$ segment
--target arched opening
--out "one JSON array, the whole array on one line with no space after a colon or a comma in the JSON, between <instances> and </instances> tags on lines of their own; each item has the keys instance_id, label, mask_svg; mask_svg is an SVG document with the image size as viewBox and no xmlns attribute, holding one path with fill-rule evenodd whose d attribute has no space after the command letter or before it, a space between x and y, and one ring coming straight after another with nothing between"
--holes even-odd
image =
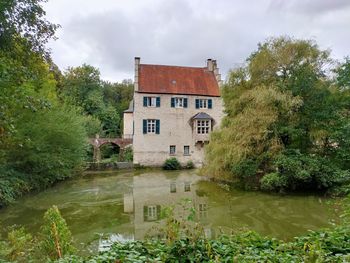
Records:
<instances>
[{"instance_id":1,"label":"arched opening","mask_svg":"<svg viewBox=\"0 0 350 263\"><path fill-rule=\"evenodd\" d=\"M119 161L120 157L120 152L121 154L120 148L117 144L111 143L106 143L100 146L101 162L102 163L107 163Z\"/></svg>"}]
</instances>

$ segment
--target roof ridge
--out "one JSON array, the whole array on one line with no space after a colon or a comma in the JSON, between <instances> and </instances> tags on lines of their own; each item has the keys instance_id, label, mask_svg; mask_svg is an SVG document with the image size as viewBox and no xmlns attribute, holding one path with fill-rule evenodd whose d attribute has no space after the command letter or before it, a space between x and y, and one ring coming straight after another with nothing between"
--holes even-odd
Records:
<instances>
[{"instance_id":1,"label":"roof ridge","mask_svg":"<svg viewBox=\"0 0 350 263\"><path fill-rule=\"evenodd\" d=\"M171 65L154 64L147 64L141 63L140 66L155 66L170 67L185 68L203 69L207 69L207 67L201 67L187 66Z\"/></svg>"}]
</instances>

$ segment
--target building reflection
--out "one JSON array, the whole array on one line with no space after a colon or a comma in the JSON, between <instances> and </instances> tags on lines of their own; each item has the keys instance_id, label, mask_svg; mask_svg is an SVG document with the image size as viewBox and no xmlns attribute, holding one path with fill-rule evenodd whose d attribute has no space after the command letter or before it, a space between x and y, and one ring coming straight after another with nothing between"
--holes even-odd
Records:
<instances>
[{"instance_id":1,"label":"building reflection","mask_svg":"<svg viewBox=\"0 0 350 263\"><path fill-rule=\"evenodd\" d=\"M189 206L195 208L197 220L201 222L205 229L210 227L207 221L208 215L208 201L205 195L201 196L197 195L197 182L202 179L194 174L192 175L187 172L182 174L181 172L175 175L167 174L145 174L141 176L133 176L133 188L124 195L124 212L129 213L133 215L134 235L135 239L140 240L150 236L158 236L156 229L160 229L165 224L165 220L161 218L162 209L173 207L174 215L175 219L187 218L189 212ZM212 232L206 229L205 233L209 234ZM184 205L185 201L188 205Z\"/></svg>"}]
</instances>

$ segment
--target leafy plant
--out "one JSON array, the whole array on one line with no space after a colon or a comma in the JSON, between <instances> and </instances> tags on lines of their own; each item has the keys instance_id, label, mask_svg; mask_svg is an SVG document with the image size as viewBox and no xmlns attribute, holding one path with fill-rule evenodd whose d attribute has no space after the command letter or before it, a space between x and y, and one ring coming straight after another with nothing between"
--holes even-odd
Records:
<instances>
[{"instance_id":1,"label":"leafy plant","mask_svg":"<svg viewBox=\"0 0 350 263\"><path fill-rule=\"evenodd\" d=\"M64 219L61 215L57 207L54 206L45 213L44 218L44 224L41 231L42 237L41 247L44 252L49 258L54 259L62 258L63 256L72 254L76 251L72 243L72 238L71 233Z\"/></svg>"},{"instance_id":2,"label":"leafy plant","mask_svg":"<svg viewBox=\"0 0 350 263\"><path fill-rule=\"evenodd\" d=\"M163 167L163 169L168 170L177 170L181 169L181 165L178 160L174 157L168 159L164 162Z\"/></svg>"}]
</instances>

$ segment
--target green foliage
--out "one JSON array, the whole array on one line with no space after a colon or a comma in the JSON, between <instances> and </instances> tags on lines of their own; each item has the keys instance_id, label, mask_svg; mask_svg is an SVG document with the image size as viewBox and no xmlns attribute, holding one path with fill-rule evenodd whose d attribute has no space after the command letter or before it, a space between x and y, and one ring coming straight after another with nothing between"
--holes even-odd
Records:
<instances>
[{"instance_id":1,"label":"green foliage","mask_svg":"<svg viewBox=\"0 0 350 263\"><path fill-rule=\"evenodd\" d=\"M36 247L35 241L31 235L25 232L24 226L19 228L14 228L9 232L5 241L0 241L0 262L1 259L13 262L28 262L33 256L34 251Z\"/></svg>"},{"instance_id":2,"label":"green foliage","mask_svg":"<svg viewBox=\"0 0 350 263\"><path fill-rule=\"evenodd\" d=\"M18 129L16 136L19 145L8 150L7 155L7 164L17 171L23 174L27 174L28 180L31 184L32 188L37 189L49 186L58 180L62 180L73 175L72 172L82 166L84 162L86 147L86 135L83 124L82 118L72 108L62 106L59 108L55 108L38 112L34 114L30 112L24 114L18 118L16 125Z\"/></svg>"},{"instance_id":3,"label":"green foliage","mask_svg":"<svg viewBox=\"0 0 350 263\"><path fill-rule=\"evenodd\" d=\"M194 164L191 160L187 162L185 166L185 169L191 169L195 168L195 165Z\"/></svg>"},{"instance_id":4,"label":"green foliage","mask_svg":"<svg viewBox=\"0 0 350 263\"><path fill-rule=\"evenodd\" d=\"M350 94L346 86L348 74L348 60L334 71L337 75L335 79L328 77L326 71L330 64L329 52L320 50L314 42L281 37L270 39L258 46L258 50L248 58L246 66L230 72L229 79L223 88L223 97L227 114L223 120L221 129L212 133L210 143L206 148L206 163L205 172L211 176L239 182L246 187L261 187L266 190L274 190L278 191L304 189L328 189L349 183L350 144L349 140L350 110Z\"/></svg>"},{"instance_id":5,"label":"green foliage","mask_svg":"<svg viewBox=\"0 0 350 263\"><path fill-rule=\"evenodd\" d=\"M0 33L0 49L10 49L14 47L19 37L25 37L28 48L32 51L36 51L42 53L46 51L45 45L49 39L53 37L58 26L49 22L45 18L45 12L42 7L42 3L47 2L44 0L2 0L0 4L0 22L1 26Z\"/></svg>"},{"instance_id":6,"label":"green foliage","mask_svg":"<svg viewBox=\"0 0 350 263\"><path fill-rule=\"evenodd\" d=\"M350 230L348 226L341 226L334 228L321 231L312 231L309 235L297 238L293 241L289 242L285 242L270 238L261 236L254 232L242 232L230 236L222 235L217 238L212 240L203 238L197 239L195 243L189 238L184 237L170 243L160 240L135 241L124 243L115 243L110 250L85 259L74 257L75 262L173 262L340 262L348 262L350 259ZM59 262L73 262L73 257L66 257Z\"/></svg>"},{"instance_id":7,"label":"green foliage","mask_svg":"<svg viewBox=\"0 0 350 263\"><path fill-rule=\"evenodd\" d=\"M61 215L57 207L55 205L45 213L44 218L44 224L41 231L42 236L41 247L45 254L51 259L56 259L64 257L66 255L70 255L75 252L75 248L72 244L72 238L71 233L64 219Z\"/></svg>"},{"instance_id":8,"label":"green foliage","mask_svg":"<svg viewBox=\"0 0 350 263\"><path fill-rule=\"evenodd\" d=\"M23 174L5 166L1 166L3 167L0 167L0 207L2 207L12 202L18 197L22 195L22 194L30 191L31 187L30 183L27 179Z\"/></svg>"},{"instance_id":9,"label":"green foliage","mask_svg":"<svg viewBox=\"0 0 350 263\"><path fill-rule=\"evenodd\" d=\"M100 78L100 74L99 70L89 65L83 64L82 66L68 69L64 74L62 78L62 86L60 90L60 97L65 100L73 104L82 108L85 114L99 120L101 124L100 129L100 134L103 136L113 137L121 135L121 122L123 111L127 109L130 101L133 95L133 91L132 84L127 82L121 83L113 83L103 82ZM91 127L88 126L88 133L91 134Z\"/></svg>"},{"instance_id":10,"label":"green foliage","mask_svg":"<svg viewBox=\"0 0 350 263\"><path fill-rule=\"evenodd\" d=\"M181 166L178 160L174 157L170 158L169 158L164 162L163 167L163 169L168 170L177 170L181 169Z\"/></svg>"},{"instance_id":11,"label":"green foliage","mask_svg":"<svg viewBox=\"0 0 350 263\"><path fill-rule=\"evenodd\" d=\"M127 147L124 151L123 161L132 162L133 160L133 150L131 146L129 147Z\"/></svg>"}]
</instances>

